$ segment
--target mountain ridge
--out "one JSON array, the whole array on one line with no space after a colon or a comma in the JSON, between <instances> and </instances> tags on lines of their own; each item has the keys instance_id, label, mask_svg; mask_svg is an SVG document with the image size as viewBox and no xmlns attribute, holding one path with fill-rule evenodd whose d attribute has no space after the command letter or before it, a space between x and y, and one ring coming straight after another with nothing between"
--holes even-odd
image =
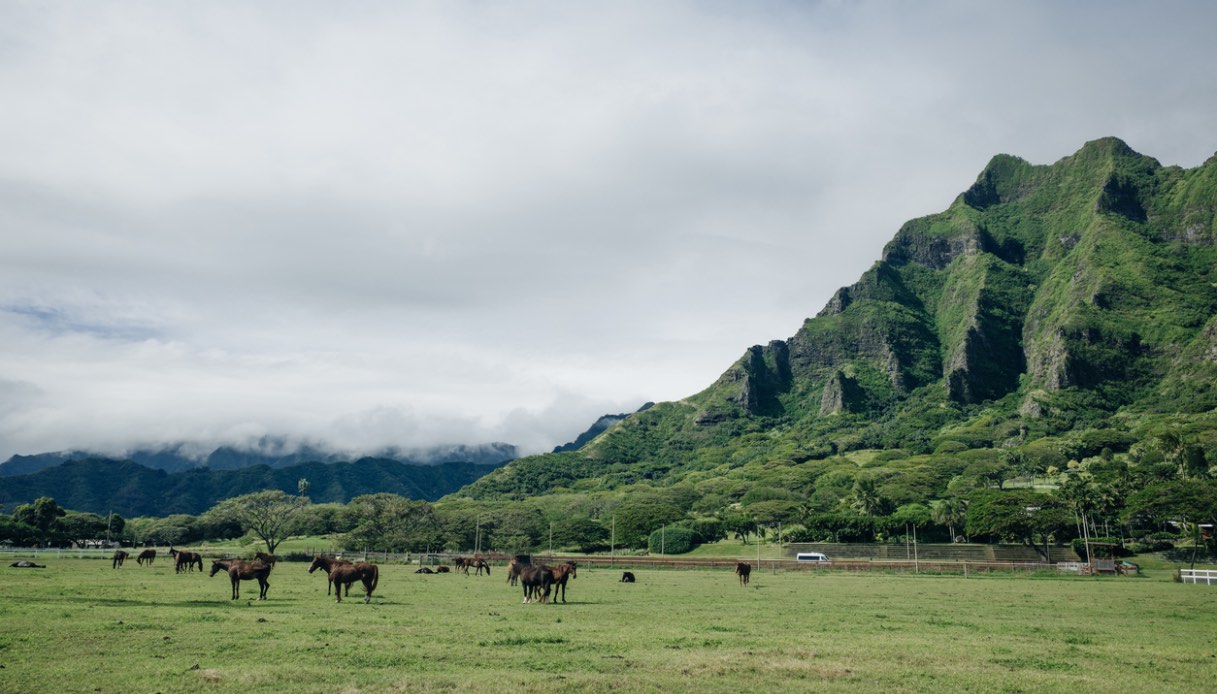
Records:
<instances>
[{"instance_id":1,"label":"mountain ridge","mask_svg":"<svg viewBox=\"0 0 1217 694\"><path fill-rule=\"evenodd\" d=\"M910 456L929 455L946 441L1006 458L1027 449L1054 448L1053 461L1061 465L1091 449L1068 442L1090 438L1115 442L1125 451L1166 417L1182 418L1217 456L1217 444L1193 418L1211 414L1217 400L1217 155L1195 169L1166 167L1110 136L1089 142L1076 152L1049 165L1034 165L1012 155L997 154L944 211L905 222L857 282L840 290L790 338L751 347L706 389L687 398L630 415L571 455L520 458L457 494L477 498L518 498L544 490L605 490L635 483L711 485L705 475L734 475L745 464L785 468L856 449L901 450Z\"/></svg>"}]
</instances>

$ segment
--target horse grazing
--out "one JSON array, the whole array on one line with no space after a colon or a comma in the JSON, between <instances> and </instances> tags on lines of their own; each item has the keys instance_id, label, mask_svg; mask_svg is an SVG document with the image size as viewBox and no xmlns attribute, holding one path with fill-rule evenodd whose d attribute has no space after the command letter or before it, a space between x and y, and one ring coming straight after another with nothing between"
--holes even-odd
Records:
<instances>
[{"instance_id":1,"label":"horse grazing","mask_svg":"<svg viewBox=\"0 0 1217 694\"><path fill-rule=\"evenodd\" d=\"M750 579L750 575L752 568L750 564L745 562L737 562L735 572L739 577L741 586L748 586Z\"/></svg>"},{"instance_id":2,"label":"horse grazing","mask_svg":"<svg viewBox=\"0 0 1217 694\"><path fill-rule=\"evenodd\" d=\"M128 557L129 556L128 552L121 550L116 550L112 558L112 568L115 569L120 568Z\"/></svg>"},{"instance_id":3,"label":"horse grazing","mask_svg":"<svg viewBox=\"0 0 1217 694\"><path fill-rule=\"evenodd\" d=\"M177 550L171 547L169 551L171 555L175 557L175 573L180 573L193 570L196 565L201 573L204 569L203 562L201 555L197 552Z\"/></svg>"},{"instance_id":4,"label":"horse grazing","mask_svg":"<svg viewBox=\"0 0 1217 694\"><path fill-rule=\"evenodd\" d=\"M209 576L213 576L221 570L226 571L230 579L232 587L232 600L239 599L239 585L241 580L257 580L260 588L259 600L265 600L269 585L268 578L273 567L259 560L250 561L236 560L214 560Z\"/></svg>"},{"instance_id":5,"label":"horse grazing","mask_svg":"<svg viewBox=\"0 0 1217 694\"><path fill-rule=\"evenodd\" d=\"M465 573L467 574L470 567L477 569L475 575L481 575L484 569L488 577L490 574L490 567L487 561L480 557L475 557L472 559L467 561L465 565Z\"/></svg>"},{"instance_id":6,"label":"horse grazing","mask_svg":"<svg viewBox=\"0 0 1217 694\"><path fill-rule=\"evenodd\" d=\"M524 596L524 603L537 601L545 604L550 593L554 578L552 571L546 567L524 566L520 568L519 581L522 587Z\"/></svg>"},{"instance_id":7,"label":"horse grazing","mask_svg":"<svg viewBox=\"0 0 1217 694\"><path fill-rule=\"evenodd\" d=\"M376 564L368 563L360 563L351 565L338 565L333 567L329 573L330 582L334 585L337 602L342 602L342 586L345 586L348 597L351 584L357 581L362 581L365 591L365 604L370 602L372 594L378 583L378 568Z\"/></svg>"},{"instance_id":8,"label":"horse grazing","mask_svg":"<svg viewBox=\"0 0 1217 694\"><path fill-rule=\"evenodd\" d=\"M568 579L577 578L577 564L573 561L568 561L550 570L553 577L554 591L554 603L556 603L560 591L563 604L566 602L565 593Z\"/></svg>"},{"instance_id":9,"label":"horse grazing","mask_svg":"<svg viewBox=\"0 0 1217 694\"><path fill-rule=\"evenodd\" d=\"M146 560L148 566L152 565L155 559L157 553L155 549L146 549L139 554L136 560L138 564L143 566Z\"/></svg>"},{"instance_id":10,"label":"horse grazing","mask_svg":"<svg viewBox=\"0 0 1217 694\"><path fill-rule=\"evenodd\" d=\"M628 571L624 571L622 577L619 582L626 583L635 583L636 579L633 573Z\"/></svg>"},{"instance_id":11,"label":"horse grazing","mask_svg":"<svg viewBox=\"0 0 1217 694\"><path fill-rule=\"evenodd\" d=\"M352 562L340 559L325 557L321 555L316 555L309 567L308 571L310 574L319 568L322 569L327 577L327 595L330 595L334 584L331 575L333 568L344 565L348 566L352 565ZM347 588L349 596L349 583Z\"/></svg>"}]
</instances>

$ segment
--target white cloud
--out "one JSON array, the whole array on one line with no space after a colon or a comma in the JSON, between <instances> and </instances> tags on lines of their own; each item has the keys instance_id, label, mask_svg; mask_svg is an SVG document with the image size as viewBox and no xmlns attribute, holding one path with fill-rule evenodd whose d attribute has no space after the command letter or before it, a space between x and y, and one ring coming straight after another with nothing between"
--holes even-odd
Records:
<instances>
[{"instance_id":1,"label":"white cloud","mask_svg":"<svg viewBox=\"0 0 1217 694\"><path fill-rule=\"evenodd\" d=\"M1115 135L1167 164L1196 166L1213 151L1213 6L1199 2L1156 7L1117 3L608 3L358 3L170 3L6 3L0 13L0 385L0 415L0 459L14 453L188 439L228 441L279 433L354 447L506 440L536 451L570 439L602 413L688 395L713 381L748 345L788 336L840 286L855 280L905 219L943 209L998 151L1048 164L1097 137Z\"/></svg>"}]
</instances>

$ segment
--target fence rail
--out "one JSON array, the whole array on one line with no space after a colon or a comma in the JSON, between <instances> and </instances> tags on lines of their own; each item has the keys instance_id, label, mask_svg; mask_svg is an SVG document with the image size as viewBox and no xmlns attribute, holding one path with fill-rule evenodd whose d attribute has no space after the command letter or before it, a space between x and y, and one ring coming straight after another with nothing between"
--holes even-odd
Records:
<instances>
[{"instance_id":1,"label":"fence rail","mask_svg":"<svg viewBox=\"0 0 1217 694\"><path fill-rule=\"evenodd\" d=\"M1217 570L1179 569L1180 580L1185 583L1212 585L1217 585Z\"/></svg>"},{"instance_id":2,"label":"fence rail","mask_svg":"<svg viewBox=\"0 0 1217 694\"><path fill-rule=\"evenodd\" d=\"M1061 570L1070 564L1021 561L937 561L854 559L841 559L828 562L802 562L784 559L724 558L680 558L665 556L596 556L533 554L534 563L553 564L573 559L584 569L639 569L646 568L680 570L733 569L739 561L749 563L755 570L813 572L886 572L972 575L1001 572L1014 573ZM347 558L358 557L377 562L434 565L451 563L456 556L470 557L474 553L401 553L344 551L340 552L317 550L317 554L340 555ZM36 548L0 548L0 556L47 558L81 558L110 559L115 549L97 548L82 549ZM1185 582L1217 584L1217 570L1181 570ZM231 548L222 547L190 546L210 559L235 555ZM499 553L481 553L483 557L495 564L505 564L513 556ZM168 548L155 548L162 552Z\"/></svg>"}]
</instances>

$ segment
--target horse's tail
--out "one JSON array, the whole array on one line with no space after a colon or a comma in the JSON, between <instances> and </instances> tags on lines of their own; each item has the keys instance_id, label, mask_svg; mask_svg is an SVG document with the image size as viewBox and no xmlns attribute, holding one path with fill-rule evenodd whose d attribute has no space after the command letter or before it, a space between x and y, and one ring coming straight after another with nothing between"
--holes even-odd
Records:
<instances>
[{"instance_id":1,"label":"horse's tail","mask_svg":"<svg viewBox=\"0 0 1217 694\"><path fill-rule=\"evenodd\" d=\"M372 578L369 590L369 595L375 590L378 584L378 566L372 565Z\"/></svg>"}]
</instances>

